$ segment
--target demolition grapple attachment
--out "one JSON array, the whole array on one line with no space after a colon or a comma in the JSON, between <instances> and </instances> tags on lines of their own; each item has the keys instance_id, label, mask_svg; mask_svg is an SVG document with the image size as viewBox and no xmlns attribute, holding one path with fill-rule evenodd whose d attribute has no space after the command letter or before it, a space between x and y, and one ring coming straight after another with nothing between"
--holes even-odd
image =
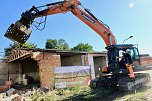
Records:
<instances>
[{"instance_id":1,"label":"demolition grapple attachment","mask_svg":"<svg viewBox=\"0 0 152 101\"><path fill-rule=\"evenodd\" d=\"M15 41L19 43L23 43L22 44L26 42L30 36L30 35L32 31L24 25L18 21L14 24L11 24L4 36L12 40L13 41Z\"/></svg>"},{"instance_id":2,"label":"demolition grapple attachment","mask_svg":"<svg viewBox=\"0 0 152 101\"><path fill-rule=\"evenodd\" d=\"M29 10L27 11L22 13L20 20L16 21L16 22L15 24L11 24L7 31L6 32L4 36L12 40L13 41L15 41L21 43L25 43L28 39L29 38L32 31L30 30L30 26L31 26L35 18L35 14L39 12L39 10L34 6Z\"/></svg>"}]
</instances>

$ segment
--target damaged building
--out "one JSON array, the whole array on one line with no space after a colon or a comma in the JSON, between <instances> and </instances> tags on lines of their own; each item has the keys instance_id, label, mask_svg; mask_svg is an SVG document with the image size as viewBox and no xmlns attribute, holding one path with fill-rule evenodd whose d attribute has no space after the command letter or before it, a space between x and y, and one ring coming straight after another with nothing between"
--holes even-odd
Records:
<instances>
[{"instance_id":1,"label":"damaged building","mask_svg":"<svg viewBox=\"0 0 152 101\"><path fill-rule=\"evenodd\" d=\"M13 50L11 54L7 57L7 59L5 63L0 63L0 70L1 68L0 75L0 84L5 81L11 79L13 83L28 85L42 87L54 88L56 86L57 88L68 87L72 86L78 82L82 85L88 85L89 80L94 79L100 72L99 73L99 68L107 66L107 53L105 52L86 52L66 51L61 50L41 49L22 49L18 50ZM141 62L143 66L150 65L152 64L152 57L146 55L141 55ZM78 68L80 70L79 73L82 73L80 74L82 75L78 74ZM64 73L66 75L61 75ZM87 74L84 76L85 72ZM82 70L84 69L85 71Z\"/></svg>"},{"instance_id":2,"label":"damaged building","mask_svg":"<svg viewBox=\"0 0 152 101\"><path fill-rule=\"evenodd\" d=\"M70 68L86 68L90 67L90 75L87 76L87 78L81 78L83 77L82 75L80 79L84 80L83 81L87 79L87 81L89 76L90 78L91 79L96 77L99 73L99 67L104 67L107 65L106 60L107 56L106 52L85 52L65 51L58 50L44 49L21 49L19 50L13 50L11 54L9 56L6 61L6 63L1 63L1 69L4 69L5 72L1 73L3 74L3 78L1 74L1 78L5 80L12 79L12 82L22 84L35 86L48 87L48 88L56 86L55 85L55 76L54 72L55 68L63 68L61 67ZM67 80L70 82L71 82L71 80ZM78 81L75 79L74 79L74 80ZM71 66L76 66L74 67Z\"/></svg>"}]
</instances>

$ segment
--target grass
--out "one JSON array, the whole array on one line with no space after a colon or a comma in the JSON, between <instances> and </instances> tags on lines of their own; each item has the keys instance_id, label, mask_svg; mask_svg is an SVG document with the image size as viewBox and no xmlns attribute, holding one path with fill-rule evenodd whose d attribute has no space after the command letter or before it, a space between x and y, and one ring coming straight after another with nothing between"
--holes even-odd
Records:
<instances>
[{"instance_id":1,"label":"grass","mask_svg":"<svg viewBox=\"0 0 152 101\"><path fill-rule=\"evenodd\" d=\"M30 97L32 101L58 101L67 100L71 97L75 97L79 95L86 94L92 90L88 87L83 87L77 86L72 88L66 89L60 89L52 90L46 93L45 93L41 91L42 92L37 92Z\"/></svg>"},{"instance_id":2,"label":"grass","mask_svg":"<svg viewBox=\"0 0 152 101\"><path fill-rule=\"evenodd\" d=\"M31 96L31 100L34 101L96 101L103 100L107 95L106 96L106 92L107 94L111 92L111 90L110 89L105 91L106 90L101 89L91 90L89 86L80 87L79 85L77 86L72 88L64 89L58 89L50 91L46 93L42 92L37 92Z\"/></svg>"},{"instance_id":3,"label":"grass","mask_svg":"<svg viewBox=\"0 0 152 101\"><path fill-rule=\"evenodd\" d=\"M152 90L151 88L144 88L137 90L135 94L135 92L120 92L116 90L118 89L106 89L106 90L102 88L101 89L91 90L90 87L86 86L84 87L80 87L79 85L77 86L72 88L64 89L60 89L52 90L46 93L42 92L37 92L31 96L31 101L146 101L146 92L150 89ZM116 93L117 92L119 93Z\"/></svg>"}]
</instances>

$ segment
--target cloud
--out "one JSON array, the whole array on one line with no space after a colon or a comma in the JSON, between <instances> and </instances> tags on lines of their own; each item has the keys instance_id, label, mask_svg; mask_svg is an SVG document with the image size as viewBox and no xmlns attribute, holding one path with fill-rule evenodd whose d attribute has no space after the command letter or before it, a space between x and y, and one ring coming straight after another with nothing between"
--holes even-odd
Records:
<instances>
[{"instance_id":1,"label":"cloud","mask_svg":"<svg viewBox=\"0 0 152 101\"><path fill-rule=\"evenodd\" d=\"M134 8L135 6L136 5L132 2L131 1L128 5L129 8Z\"/></svg>"}]
</instances>

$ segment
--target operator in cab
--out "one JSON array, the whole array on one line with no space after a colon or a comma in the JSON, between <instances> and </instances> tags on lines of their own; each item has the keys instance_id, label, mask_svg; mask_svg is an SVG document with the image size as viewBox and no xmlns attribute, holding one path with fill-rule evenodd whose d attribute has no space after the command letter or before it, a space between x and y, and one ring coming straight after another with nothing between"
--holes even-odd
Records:
<instances>
[{"instance_id":1,"label":"operator in cab","mask_svg":"<svg viewBox=\"0 0 152 101\"><path fill-rule=\"evenodd\" d=\"M130 53L130 50L128 48L123 54L123 58L124 56L126 66L130 73L130 78L134 78L135 77L134 74L133 70L132 61Z\"/></svg>"}]
</instances>

